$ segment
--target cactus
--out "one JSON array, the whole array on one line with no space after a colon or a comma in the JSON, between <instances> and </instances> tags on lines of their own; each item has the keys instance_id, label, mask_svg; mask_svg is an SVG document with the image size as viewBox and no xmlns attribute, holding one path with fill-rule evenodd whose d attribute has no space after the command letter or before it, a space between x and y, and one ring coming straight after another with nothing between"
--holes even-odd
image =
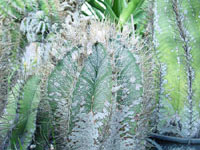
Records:
<instances>
[{"instance_id":1,"label":"cactus","mask_svg":"<svg viewBox=\"0 0 200 150\"><path fill-rule=\"evenodd\" d=\"M24 43L25 43L22 39L23 37L18 30L15 29L19 27L16 23L12 22L6 22L9 20L5 20L5 21L0 27L0 74L0 100L0 116L1 116L5 106L8 92L8 89L15 84L16 80L17 77L20 71L19 71L20 66L19 65L21 60L20 58L22 54L21 51L22 48L24 48Z\"/></svg>"},{"instance_id":2,"label":"cactus","mask_svg":"<svg viewBox=\"0 0 200 150\"><path fill-rule=\"evenodd\" d=\"M76 73L77 67L70 56L71 56L70 52L68 52L64 58L64 59L59 61L57 65L49 77L48 82L48 90L49 102L52 112L53 117L54 115L54 122L53 126L54 126L55 137L57 143L59 143L56 148L60 149L64 147L61 146L65 145L67 132L68 132L69 124L68 120L69 120L70 103L74 86L76 82Z\"/></svg>"},{"instance_id":3,"label":"cactus","mask_svg":"<svg viewBox=\"0 0 200 150\"><path fill-rule=\"evenodd\" d=\"M0 10L3 17L9 17L16 20L20 21L27 13L32 12L39 10L43 10L44 11L46 15L50 13L55 13L57 10L55 5L57 2L53 0L47 0L49 1L43 0L38 1L34 0L27 1L21 0L14 0L9 2L9 5L7 0L2 0L0 4L0 6L1 10Z\"/></svg>"},{"instance_id":4,"label":"cactus","mask_svg":"<svg viewBox=\"0 0 200 150\"><path fill-rule=\"evenodd\" d=\"M67 130L66 138L69 142L65 145L69 149L96 149L100 148L109 149L114 149L115 143L109 143L117 138L112 135L117 134L120 140L119 142L121 150L127 150L136 145L134 137L135 137L137 130L137 123L141 109L142 83L141 73L134 57L132 53L121 45L114 47L114 52L105 49L103 45L99 43L95 43L92 48L92 54L83 60L82 68L78 63L74 64L71 57L74 55L69 54L60 62L50 76L49 80L48 91L52 108L60 112L68 120L65 124L65 130ZM68 110L60 110L59 105L61 106L66 105ZM117 124L113 125L113 121L115 117L117 117ZM119 116L115 116L117 113ZM113 128L119 128L116 130Z\"/></svg>"},{"instance_id":5,"label":"cactus","mask_svg":"<svg viewBox=\"0 0 200 150\"><path fill-rule=\"evenodd\" d=\"M6 136L3 143L2 148L3 149L19 149L20 147L23 149L27 149L27 148L32 140L32 137L36 127L36 118L37 108L40 100L39 93L39 83L40 81L38 77L34 76L30 78L29 78L25 84L26 85L20 85L16 84L16 85L8 98L8 102L4 115L1 120L1 126L0 128L5 130L2 130L4 135Z\"/></svg>"},{"instance_id":6,"label":"cactus","mask_svg":"<svg viewBox=\"0 0 200 150\"><path fill-rule=\"evenodd\" d=\"M199 21L200 23L199 14L199 1L196 0L192 1L187 1L171 0L167 1L155 0L154 5L154 38L153 40L155 47L158 59L160 63L160 81L158 101L158 120L156 127L160 134L164 134L177 136L184 137L199 137L199 119L200 115L199 102L199 77L199 66L198 66L200 62L198 58L200 57L199 46L198 42L200 38L199 31Z\"/></svg>"},{"instance_id":7,"label":"cactus","mask_svg":"<svg viewBox=\"0 0 200 150\"><path fill-rule=\"evenodd\" d=\"M70 123L71 133L69 138L71 143L69 145L71 149L96 149L100 143L106 135L106 127L108 123L111 109L110 107L112 102L111 101L111 94L112 96L111 88L112 82L111 84L112 78L111 65L109 61L109 57L101 45L98 44L93 47L93 54L87 58L89 59L85 63L75 88L72 100L71 119L71 125ZM79 138L78 134L82 134L82 137ZM86 143L83 146L82 143Z\"/></svg>"},{"instance_id":8,"label":"cactus","mask_svg":"<svg viewBox=\"0 0 200 150\"><path fill-rule=\"evenodd\" d=\"M133 49L137 49L134 45L129 45L130 39L120 33L115 34L113 26L84 18L77 19L77 11L84 1L70 1L68 7L68 2L57 2L58 6L51 5L54 0L33 0L29 1L23 0L15 0L6 5L6 0L1 0L0 5L3 21L6 17L11 22L15 24L14 30L19 34L19 46L14 47L20 56L13 59L19 59L19 63L16 67L22 77L26 76L23 83L20 81L15 82L8 80L14 88L6 87L9 94L4 98L7 102L0 123L0 127L2 139L0 145L2 150L27 149L34 149L39 150L51 148L60 149L79 149L94 150L98 149L111 150L116 148L118 143L121 150L127 150L138 147L139 143L137 139L139 132L138 126L141 118L143 108L142 103L142 74L134 54ZM58 25L55 23L61 23L62 17L64 13L68 13L64 23ZM15 75L15 80L22 78ZM15 36L10 38L15 41ZM70 19L68 15L72 15ZM97 33L96 29L100 29ZM105 33L109 30L109 34Z\"/></svg>"},{"instance_id":9,"label":"cactus","mask_svg":"<svg viewBox=\"0 0 200 150\"><path fill-rule=\"evenodd\" d=\"M44 41L44 39L52 29L52 25L56 22L58 22L58 7L59 3L55 0L47 0L49 1L43 0L38 1L36 0L25 1L23 0L16 0L10 1L8 5L6 0L2 0L0 3L2 18L8 18L20 24L20 29L26 36L29 42L38 41Z\"/></svg>"}]
</instances>

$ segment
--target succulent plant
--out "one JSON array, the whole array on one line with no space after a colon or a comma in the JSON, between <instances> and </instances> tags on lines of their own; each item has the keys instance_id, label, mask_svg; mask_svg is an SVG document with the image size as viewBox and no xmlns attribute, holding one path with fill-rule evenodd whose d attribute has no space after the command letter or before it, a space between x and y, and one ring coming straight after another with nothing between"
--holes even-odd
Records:
<instances>
[{"instance_id":1,"label":"succulent plant","mask_svg":"<svg viewBox=\"0 0 200 150\"><path fill-rule=\"evenodd\" d=\"M105 49L103 45L99 43L94 44L92 48L92 53L82 61L83 63L81 66L77 63L73 63L73 55L77 50L68 53L63 60L59 62L55 69L50 76L49 81L48 91L50 99L50 104L53 110L66 118L65 127L66 133L67 133L64 141L68 140L66 144L67 149L95 149L100 148L108 149L109 145L111 150L115 147L114 143L108 144L110 140L114 140L111 135L118 134L120 147L122 150L129 149L135 145L134 140L135 132L137 132L137 116L139 118L142 93L142 80L141 73L132 52L125 48L116 42L116 46L113 53L109 49ZM117 123L113 126L111 119L117 117ZM114 116L117 112L119 116ZM61 107L66 109L64 110L59 108ZM57 120L57 124L59 124L59 120ZM61 120L61 117L57 118ZM58 125L57 128L61 128ZM119 128L116 130L113 128Z\"/></svg>"},{"instance_id":2,"label":"succulent plant","mask_svg":"<svg viewBox=\"0 0 200 150\"><path fill-rule=\"evenodd\" d=\"M40 99L39 95L40 91L39 86L40 79L36 76L34 76L30 78L24 83L15 84L17 85L10 91L8 98L8 102L2 118L1 118L0 122L1 134L4 138L4 142L1 144L2 148L0 149L28 149L26 148L30 145L36 126L36 119L37 109Z\"/></svg>"},{"instance_id":3,"label":"succulent plant","mask_svg":"<svg viewBox=\"0 0 200 150\"><path fill-rule=\"evenodd\" d=\"M199 50L199 41L200 37L199 32L200 19L199 15L200 5L199 1L189 1L185 0L181 1L177 0L173 0L165 1L155 0L154 5L154 37L153 41L156 49L157 57L161 67L159 72L160 76L159 78L160 82L158 86L159 90L157 107L158 115L156 126L157 132L161 134L177 136L184 137L194 137L199 138L199 131L200 121L199 123L200 111L199 105L200 103L199 98L200 94L199 89L199 74L200 76L199 67L199 59L200 55Z\"/></svg>"},{"instance_id":4,"label":"succulent plant","mask_svg":"<svg viewBox=\"0 0 200 150\"><path fill-rule=\"evenodd\" d=\"M119 149L121 150L144 149L144 141L145 132L141 130L146 122L143 122L145 109L143 95L143 72L141 71L140 60L136 52L141 45L137 45L137 39L130 38L125 26L123 32L117 32L115 26L106 22L101 22L91 19L80 17L76 11L80 9L83 1L33 0L29 1L21 0L10 1L6 6L6 0L2 0L0 4L2 20L5 24L7 18L11 24L15 25L10 33L11 37L7 38L7 34L0 34L1 39L10 39L16 44L9 48L9 54L5 55L4 60L11 52L17 55L12 61L8 61L10 71L8 74L12 77L6 78L7 71L4 76L10 86L5 87L7 93L5 93L3 110L0 116L0 149L7 150L24 149L34 149L38 150L49 149L57 149L98 150L96 149L109 150ZM2 28L8 28L4 24ZM4 46L0 45L1 50ZM1 58L0 62L4 62Z\"/></svg>"}]
</instances>

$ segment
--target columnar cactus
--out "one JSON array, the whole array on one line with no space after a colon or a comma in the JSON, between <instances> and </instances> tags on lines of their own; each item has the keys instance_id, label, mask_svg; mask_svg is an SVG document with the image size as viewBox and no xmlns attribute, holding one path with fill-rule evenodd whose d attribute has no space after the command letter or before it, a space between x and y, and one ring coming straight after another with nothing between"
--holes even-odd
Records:
<instances>
[{"instance_id":1,"label":"columnar cactus","mask_svg":"<svg viewBox=\"0 0 200 150\"><path fill-rule=\"evenodd\" d=\"M199 50L200 34L199 36L200 28L200 18L199 14L200 6L200 2L197 0L190 1L186 0L155 0L154 5L154 38L153 40L155 47L158 59L160 63L160 78L158 102L158 121L156 125L157 132L161 134L178 136L183 137L199 137L200 115L200 103L199 99L200 93L199 87L200 81L200 73L199 69L200 59L199 60L200 54Z\"/></svg>"}]
</instances>

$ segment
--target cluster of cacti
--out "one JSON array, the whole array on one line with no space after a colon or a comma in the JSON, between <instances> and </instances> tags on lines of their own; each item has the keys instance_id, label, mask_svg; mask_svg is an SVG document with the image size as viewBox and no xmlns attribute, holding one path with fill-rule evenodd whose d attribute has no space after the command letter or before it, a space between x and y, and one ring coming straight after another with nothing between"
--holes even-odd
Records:
<instances>
[{"instance_id":1,"label":"cluster of cacti","mask_svg":"<svg viewBox=\"0 0 200 150\"><path fill-rule=\"evenodd\" d=\"M80 8L84 1L80 0L15 0L11 1L1 0L0 5L1 18L0 31L0 128L0 150L22 150L29 149L42 150L46 149L67 150L124 150L147 149L145 139L159 149L170 149L158 145L152 138L157 136L172 136L182 138L199 138L200 116L200 94L198 87L200 75L198 67L200 52L198 52L200 39L199 31L200 21L200 2L184 0L158 0L150 1L153 7L153 20L149 26L153 32L150 36L146 35L146 43L132 38L129 28L123 27L123 32L117 31L114 25L105 21L99 22L87 17L82 17L79 13ZM147 139L147 133L155 132L151 137ZM152 49L155 49L155 57L153 56ZM139 43L147 44L143 46Z\"/></svg>"},{"instance_id":2,"label":"cluster of cacti","mask_svg":"<svg viewBox=\"0 0 200 150\"><path fill-rule=\"evenodd\" d=\"M120 149L130 149L137 146L135 138L137 131L138 124L137 123L140 118L141 109L142 87L142 78L140 70L133 53L123 44L120 39L110 39L106 49L101 43L93 43L91 52L84 55L83 48L73 48L67 52L63 59L59 61L52 73L48 76L47 93L47 99L51 109L53 118L49 129L52 130L50 135L44 133L46 137L43 137L36 132L34 142L41 142L36 149L42 149L41 145L47 144L40 141L47 140L52 136L55 142L56 149L106 149L114 149L120 145ZM8 129L3 132L5 139L2 145L3 149L9 148L13 149L18 148L26 149L30 145L35 127L35 121L36 107L32 101L36 101L38 106L39 100L35 86L39 81L34 78L29 80L17 90L18 84L14 88L16 94L12 94L8 101L7 107L4 112L6 118L10 118L7 116L12 116L9 120L14 123L10 126L2 121ZM41 118L47 122L42 124L40 131L45 131L46 126L48 126L47 120ZM20 98L21 95L25 97Z\"/></svg>"},{"instance_id":3,"label":"cluster of cacti","mask_svg":"<svg viewBox=\"0 0 200 150\"><path fill-rule=\"evenodd\" d=\"M3 14L10 18L19 26L15 29L20 30L25 42L19 53L25 55L15 58L20 60L18 69L23 70L18 73L23 77L14 76L16 81L13 84L13 88L6 87L8 91L6 105L0 119L1 139L1 149L48 149L52 146L57 149L114 149L119 146L121 150L131 149L139 143L136 139L142 106L142 75L138 64L132 51L134 47L124 44L121 35L116 36L111 33L108 36L104 30L107 29L112 32L111 28L105 25L102 33L95 31L95 27L102 28L101 23L95 22L90 22L90 20L80 20L79 25L74 26L79 20L75 20L68 17L64 25L56 26L57 21L51 19L50 13L53 8L49 7L52 1L19 1L12 1L7 7L8 13ZM83 24L82 36L90 36L80 41L72 41L77 38L76 34L70 36L67 32L71 30L76 30ZM5 5L5 1L2 1L1 7ZM87 33L89 27L91 32ZM52 13L57 12L56 8ZM66 10L62 6L60 9ZM98 36L91 41L94 36ZM128 41L128 38L123 39Z\"/></svg>"}]
</instances>

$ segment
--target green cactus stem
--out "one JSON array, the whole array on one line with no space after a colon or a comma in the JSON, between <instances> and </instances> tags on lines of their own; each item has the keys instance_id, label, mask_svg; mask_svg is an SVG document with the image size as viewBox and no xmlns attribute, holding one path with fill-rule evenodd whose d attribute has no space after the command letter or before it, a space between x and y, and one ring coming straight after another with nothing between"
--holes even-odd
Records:
<instances>
[{"instance_id":1,"label":"green cactus stem","mask_svg":"<svg viewBox=\"0 0 200 150\"><path fill-rule=\"evenodd\" d=\"M40 79L36 76L32 76L34 77L29 78L25 84L25 85L20 88L16 87L17 92L12 93L12 94L8 101L9 101L6 111L5 115L10 115L5 119L9 119L9 125L5 125L8 127L7 137L5 139L4 146L3 144L3 149L9 149L13 150L17 148L18 150L21 146L22 149L27 149L27 148L30 144L32 140L32 137L34 133L36 126L36 117L37 109L40 99L39 95Z\"/></svg>"},{"instance_id":2,"label":"green cactus stem","mask_svg":"<svg viewBox=\"0 0 200 150\"><path fill-rule=\"evenodd\" d=\"M199 109L199 101L198 97L200 93L198 89L199 79L199 66L200 62L198 58L200 57L199 48L198 42L200 38L199 33L198 35L200 18L199 17L199 1L190 1L182 0L184 1L174 0L164 1L156 0L154 4L154 43L157 54L158 59L161 65L160 76L159 116L159 121L157 126L160 133L165 134L170 134L183 137L194 136L198 134L199 122L199 116L200 118Z\"/></svg>"}]
</instances>

